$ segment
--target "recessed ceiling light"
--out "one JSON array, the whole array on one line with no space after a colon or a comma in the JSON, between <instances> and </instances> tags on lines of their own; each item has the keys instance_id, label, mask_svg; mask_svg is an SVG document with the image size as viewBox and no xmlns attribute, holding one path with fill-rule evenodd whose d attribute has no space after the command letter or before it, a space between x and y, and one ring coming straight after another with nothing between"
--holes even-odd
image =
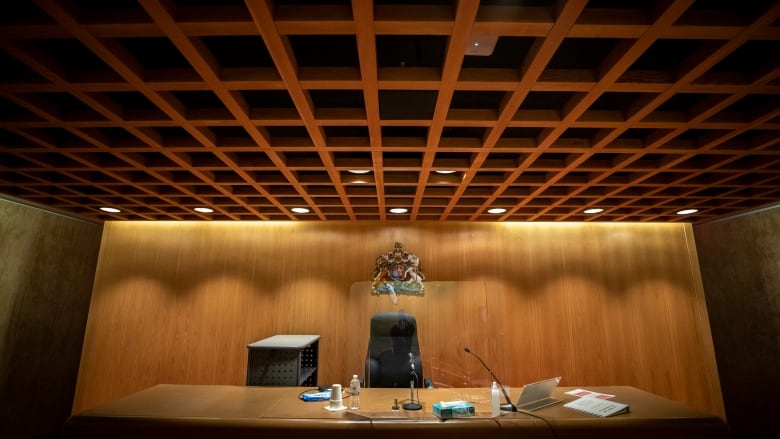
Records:
<instances>
[{"instance_id":1,"label":"recessed ceiling light","mask_svg":"<svg viewBox=\"0 0 780 439\"><path fill-rule=\"evenodd\" d=\"M307 208L303 207L294 207L290 209L292 212L300 214L305 214L310 212L311 211Z\"/></svg>"},{"instance_id":2,"label":"recessed ceiling light","mask_svg":"<svg viewBox=\"0 0 780 439\"><path fill-rule=\"evenodd\" d=\"M346 175L342 177L342 182L346 184L364 184L373 183L374 179L372 175L362 174L358 174L354 175Z\"/></svg>"},{"instance_id":3,"label":"recessed ceiling light","mask_svg":"<svg viewBox=\"0 0 780 439\"><path fill-rule=\"evenodd\" d=\"M405 208L400 208L396 207L398 208L393 208L389 209L390 212L396 214L400 214L407 213L409 209Z\"/></svg>"},{"instance_id":4,"label":"recessed ceiling light","mask_svg":"<svg viewBox=\"0 0 780 439\"><path fill-rule=\"evenodd\" d=\"M496 35L477 35L470 38L468 46L467 46L465 55L490 56L493 52L499 37Z\"/></svg>"},{"instance_id":5,"label":"recessed ceiling light","mask_svg":"<svg viewBox=\"0 0 780 439\"><path fill-rule=\"evenodd\" d=\"M197 207L193 209L193 210L200 213L213 213L214 211L213 209L206 207Z\"/></svg>"},{"instance_id":6,"label":"recessed ceiling light","mask_svg":"<svg viewBox=\"0 0 780 439\"><path fill-rule=\"evenodd\" d=\"M350 169L352 170L348 170L348 172L355 174L366 174L370 172L370 169Z\"/></svg>"},{"instance_id":7,"label":"recessed ceiling light","mask_svg":"<svg viewBox=\"0 0 780 439\"><path fill-rule=\"evenodd\" d=\"M433 172L440 174L451 174L457 172L454 170L436 170Z\"/></svg>"},{"instance_id":8,"label":"recessed ceiling light","mask_svg":"<svg viewBox=\"0 0 780 439\"><path fill-rule=\"evenodd\" d=\"M602 208L589 208L582 211L586 214L595 214L603 212L605 210Z\"/></svg>"},{"instance_id":9,"label":"recessed ceiling light","mask_svg":"<svg viewBox=\"0 0 780 439\"><path fill-rule=\"evenodd\" d=\"M121 210L116 208L110 207L101 207L100 210L105 212L112 213L120 213L121 211Z\"/></svg>"},{"instance_id":10,"label":"recessed ceiling light","mask_svg":"<svg viewBox=\"0 0 780 439\"><path fill-rule=\"evenodd\" d=\"M456 174L432 174L429 179L429 183L434 184L451 184L455 185L460 183L462 179Z\"/></svg>"},{"instance_id":11,"label":"recessed ceiling light","mask_svg":"<svg viewBox=\"0 0 780 439\"><path fill-rule=\"evenodd\" d=\"M488 213L493 214L499 214L504 213L508 210L504 208L491 208L487 210Z\"/></svg>"},{"instance_id":12,"label":"recessed ceiling light","mask_svg":"<svg viewBox=\"0 0 780 439\"><path fill-rule=\"evenodd\" d=\"M698 209L694 209L693 208L689 209L684 209L676 212L676 214L681 215L685 215L694 213L698 212Z\"/></svg>"}]
</instances>

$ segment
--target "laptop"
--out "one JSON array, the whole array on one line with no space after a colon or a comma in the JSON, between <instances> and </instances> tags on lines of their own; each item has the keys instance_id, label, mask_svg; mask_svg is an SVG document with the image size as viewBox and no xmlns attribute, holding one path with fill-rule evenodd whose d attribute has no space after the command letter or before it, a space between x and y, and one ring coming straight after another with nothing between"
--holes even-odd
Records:
<instances>
[{"instance_id":1,"label":"laptop","mask_svg":"<svg viewBox=\"0 0 780 439\"><path fill-rule=\"evenodd\" d=\"M563 400L552 397L552 393L560 381L561 377L556 377L524 385L520 393L516 406L520 410L531 411L557 403Z\"/></svg>"}]
</instances>

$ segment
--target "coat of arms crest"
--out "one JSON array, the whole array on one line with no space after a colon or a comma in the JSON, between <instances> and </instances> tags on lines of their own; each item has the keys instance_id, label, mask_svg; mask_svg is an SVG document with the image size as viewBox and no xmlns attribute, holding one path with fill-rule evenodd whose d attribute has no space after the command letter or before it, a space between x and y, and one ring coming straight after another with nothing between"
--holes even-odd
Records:
<instances>
[{"instance_id":1,"label":"coat of arms crest","mask_svg":"<svg viewBox=\"0 0 780 439\"><path fill-rule=\"evenodd\" d=\"M392 251L377 257L373 274L372 293L377 294L390 294L394 299L397 294L421 295L424 290L424 278L419 258L415 255L405 251L402 243L396 242Z\"/></svg>"}]
</instances>

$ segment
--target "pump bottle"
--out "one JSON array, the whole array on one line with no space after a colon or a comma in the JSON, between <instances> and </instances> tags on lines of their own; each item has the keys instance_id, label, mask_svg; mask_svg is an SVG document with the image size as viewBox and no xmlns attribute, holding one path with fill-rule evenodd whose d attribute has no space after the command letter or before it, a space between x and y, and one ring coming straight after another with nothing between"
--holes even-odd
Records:
<instances>
[{"instance_id":1,"label":"pump bottle","mask_svg":"<svg viewBox=\"0 0 780 439\"><path fill-rule=\"evenodd\" d=\"M496 382L494 380L491 387L491 413L493 417L500 416L500 402L499 389Z\"/></svg>"}]
</instances>

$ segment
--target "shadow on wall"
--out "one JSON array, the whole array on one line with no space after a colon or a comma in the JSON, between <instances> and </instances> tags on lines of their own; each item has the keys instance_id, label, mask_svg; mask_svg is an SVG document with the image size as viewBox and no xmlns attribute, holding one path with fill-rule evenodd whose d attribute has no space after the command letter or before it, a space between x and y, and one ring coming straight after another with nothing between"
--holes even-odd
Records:
<instances>
[{"instance_id":1,"label":"shadow on wall","mask_svg":"<svg viewBox=\"0 0 780 439\"><path fill-rule=\"evenodd\" d=\"M109 241L101 256L108 262L98 274L98 284L100 288L108 291L132 278L141 275L163 285L166 292L178 295L190 294L203 284L218 278L233 278L253 287L260 294L272 294L285 289L292 279L304 278L330 283L334 289L346 292L344 286L356 280L369 279L373 265L373 258L366 260L365 268L342 264L333 255L314 253L304 239L285 240L285 234L295 233L296 237L310 232L318 248L343 248L345 242L338 237L294 228L294 223L226 223L217 224L210 228L205 222L168 223L111 224L110 227L133 227L138 229L136 233L121 232L109 235Z\"/></svg>"},{"instance_id":2,"label":"shadow on wall","mask_svg":"<svg viewBox=\"0 0 780 439\"><path fill-rule=\"evenodd\" d=\"M384 226L309 224L304 227L282 224L218 224L206 230L202 224L174 223L166 225L141 223L138 233L111 235L107 257L111 261L99 278L100 286L110 290L112 286L140 273L165 285L169 291L178 295L186 294L215 275L234 277L257 287L262 295L281 290L290 279L309 278L331 283L334 289L346 291L352 283L370 279L376 256L387 252L394 241L409 242L407 249L420 257L426 280L469 280L475 276L487 277L518 286L521 291L534 291L539 284L558 280L561 274L580 276L599 283L612 294L621 295L629 286L624 277L614 273L633 272L632 282L655 281L660 272L667 276L663 280L690 290L690 256L679 242L686 239L682 224L543 224L518 224L497 228L493 225L455 224L446 228L423 225ZM680 240L668 239L671 227L678 236ZM285 234L296 234L296 239L284 239ZM517 242L512 245L502 245L507 241Z\"/></svg>"}]
</instances>

